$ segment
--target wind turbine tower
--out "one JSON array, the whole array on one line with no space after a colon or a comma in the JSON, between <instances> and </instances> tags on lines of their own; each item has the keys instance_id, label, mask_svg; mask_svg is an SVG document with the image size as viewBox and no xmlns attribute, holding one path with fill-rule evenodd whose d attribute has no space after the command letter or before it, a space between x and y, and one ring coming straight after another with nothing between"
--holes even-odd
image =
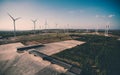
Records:
<instances>
[{"instance_id":1,"label":"wind turbine tower","mask_svg":"<svg viewBox=\"0 0 120 75\"><path fill-rule=\"evenodd\" d=\"M16 18L12 18L14 17L12 16L8 13L8 14L13 21L14 29L14 37L16 37L16 24L15 24L17 20L21 19L19 18L21 17Z\"/></svg>"},{"instance_id":2,"label":"wind turbine tower","mask_svg":"<svg viewBox=\"0 0 120 75\"><path fill-rule=\"evenodd\" d=\"M56 35L58 38L59 30L57 30L58 28L58 24L55 25L56 29Z\"/></svg>"},{"instance_id":3,"label":"wind turbine tower","mask_svg":"<svg viewBox=\"0 0 120 75\"><path fill-rule=\"evenodd\" d=\"M86 32L89 32L89 29L87 27Z\"/></svg>"},{"instance_id":4,"label":"wind turbine tower","mask_svg":"<svg viewBox=\"0 0 120 75\"><path fill-rule=\"evenodd\" d=\"M89 31L89 24L87 24L86 32L88 33Z\"/></svg>"},{"instance_id":5,"label":"wind turbine tower","mask_svg":"<svg viewBox=\"0 0 120 75\"><path fill-rule=\"evenodd\" d=\"M58 24L55 25L56 34L58 31L57 30L58 28Z\"/></svg>"},{"instance_id":6,"label":"wind turbine tower","mask_svg":"<svg viewBox=\"0 0 120 75\"><path fill-rule=\"evenodd\" d=\"M47 20L45 20L45 25L44 23L45 27L45 31L47 28L47 24L48 26Z\"/></svg>"},{"instance_id":7,"label":"wind turbine tower","mask_svg":"<svg viewBox=\"0 0 120 75\"><path fill-rule=\"evenodd\" d=\"M42 30L41 26L39 26L39 35L41 30Z\"/></svg>"},{"instance_id":8,"label":"wind turbine tower","mask_svg":"<svg viewBox=\"0 0 120 75\"><path fill-rule=\"evenodd\" d=\"M39 29L42 30L42 26L39 26Z\"/></svg>"},{"instance_id":9,"label":"wind turbine tower","mask_svg":"<svg viewBox=\"0 0 120 75\"><path fill-rule=\"evenodd\" d=\"M57 29L58 25L57 23L56 25L56 29Z\"/></svg>"},{"instance_id":10,"label":"wind turbine tower","mask_svg":"<svg viewBox=\"0 0 120 75\"><path fill-rule=\"evenodd\" d=\"M47 24L48 26L47 20L45 20L45 25L44 23L45 27L45 33L48 31L46 30L47 28Z\"/></svg>"},{"instance_id":11,"label":"wind turbine tower","mask_svg":"<svg viewBox=\"0 0 120 75\"><path fill-rule=\"evenodd\" d=\"M68 29L67 27L67 33L69 33L69 28L70 30L69 25L68 23L67 25Z\"/></svg>"},{"instance_id":12,"label":"wind turbine tower","mask_svg":"<svg viewBox=\"0 0 120 75\"><path fill-rule=\"evenodd\" d=\"M97 24L95 31L96 34L98 34L98 26Z\"/></svg>"},{"instance_id":13,"label":"wind turbine tower","mask_svg":"<svg viewBox=\"0 0 120 75\"><path fill-rule=\"evenodd\" d=\"M108 22L107 26L106 24L105 32L105 36L108 36L109 28L110 23Z\"/></svg>"},{"instance_id":14,"label":"wind turbine tower","mask_svg":"<svg viewBox=\"0 0 120 75\"><path fill-rule=\"evenodd\" d=\"M34 33L35 35L35 31L37 19L36 20L32 20L34 27Z\"/></svg>"}]
</instances>

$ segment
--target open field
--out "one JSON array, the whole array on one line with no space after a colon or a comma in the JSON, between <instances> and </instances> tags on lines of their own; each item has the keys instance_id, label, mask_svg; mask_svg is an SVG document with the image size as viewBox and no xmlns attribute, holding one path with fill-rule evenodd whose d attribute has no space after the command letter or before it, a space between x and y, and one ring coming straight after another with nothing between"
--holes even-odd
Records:
<instances>
[{"instance_id":1,"label":"open field","mask_svg":"<svg viewBox=\"0 0 120 75\"><path fill-rule=\"evenodd\" d=\"M55 42L60 41L69 40L72 38L67 34L61 33L60 32L58 36L56 33L43 33L45 34L40 34L32 35L34 34L25 35L17 36L16 38L12 37L8 37L10 38L4 39L4 38L0 40L0 44L4 44L11 43L20 42L26 45L36 44L43 43L43 44L46 43Z\"/></svg>"},{"instance_id":2,"label":"open field","mask_svg":"<svg viewBox=\"0 0 120 75\"><path fill-rule=\"evenodd\" d=\"M89 32L86 32L86 30L73 29L65 30L69 32L64 33L64 30L61 29L57 30L52 29L50 30L46 30L50 33L45 33L44 30L38 31L36 31L36 35L33 34L33 31L17 31L17 36L15 39L13 36L13 32L11 31L0 31L0 44L5 44L10 43L21 42L26 45L32 44L45 43L49 43L54 42L67 40L74 39L76 38L70 38L72 37L68 35L75 34L82 34L80 35L84 34L82 35L86 34L84 35L89 34L93 34L93 35L95 34L94 30L89 30ZM108 35L116 37L120 37L120 31L118 30L110 30L109 32L110 34ZM103 35L104 37L104 30L100 30L99 33L99 35ZM58 33L55 32L57 31Z\"/></svg>"},{"instance_id":3,"label":"open field","mask_svg":"<svg viewBox=\"0 0 120 75\"><path fill-rule=\"evenodd\" d=\"M46 47L42 49L41 47L40 51L62 61L72 64L81 68L82 70L82 74L85 75L119 75L120 63L119 59L120 55L119 56L120 52L119 50L120 48L120 42L118 39L120 38L119 31L110 31L110 37L106 37L105 38L104 33L102 30L99 35L98 33L97 36L93 31L89 32L77 32L77 30L75 31L69 31L69 33L59 33L59 34L51 32L52 33L43 33L34 35L29 32L28 34L21 34L15 38L10 36L6 33L4 39L3 36L4 34L2 33L0 40L0 45L4 44L20 42L20 46L27 45L39 44L41 43L46 45ZM15 51L15 49L12 51L7 48L11 47L11 45L10 45L5 48L1 48L4 46L0 46L0 61L1 65L0 67L1 69L4 65L6 67L0 72L3 73L6 71L5 75L8 75L9 71L12 75L15 75L18 73L16 72L13 74L12 74L11 70L19 71L18 70L17 68L25 69L29 67L26 67L32 64L32 67L39 66L34 71L33 73L28 72L33 69L34 68L29 68L29 71L27 70L24 71L27 73L23 74L20 70L20 74L24 75L36 75L43 74L45 71L47 75L48 74L54 75L52 74L54 73L59 75L62 73L64 73L63 70L60 73L54 69L53 70L54 65L50 66L50 62L49 64L47 61L46 64L48 63L48 65L42 66L43 65L38 66L39 64L40 63L45 63L41 58L40 60L39 58L40 62L35 62L38 61L38 59L26 53L21 55L22 54L17 54ZM60 41L65 41L68 40L76 40L80 42L62 42ZM84 41L85 43L81 45L77 45L76 43L82 42L80 41ZM61 42L60 44L55 42ZM16 64L19 66L15 67L13 67L17 65ZM23 66L24 67L20 67L19 65ZM27 62L26 64L21 64L24 63ZM74 46L77 46L73 48L72 47ZM59 50L57 52L56 48L57 49ZM39 72L37 69L40 69ZM50 70L50 72L46 71L49 70ZM13 32L9 33L12 34L12 33ZM15 47L17 46L14 46L13 48ZM66 49L69 48L71 49ZM7 49L9 50L8 52ZM6 54L1 54L4 53ZM35 73L37 74L32 74ZM72 46L70 46L71 44ZM29 62L28 60L29 58ZM34 62L32 61L36 61ZM42 67L42 71L41 69ZM56 47L57 45L57 48ZM56 53L58 54L55 54ZM53 54L55 55L52 55ZM25 57L27 58L24 58ZM19 62L16 62L17 61ZM24 66L25 65L27 66Z\"/></svg>"}]
</instances>

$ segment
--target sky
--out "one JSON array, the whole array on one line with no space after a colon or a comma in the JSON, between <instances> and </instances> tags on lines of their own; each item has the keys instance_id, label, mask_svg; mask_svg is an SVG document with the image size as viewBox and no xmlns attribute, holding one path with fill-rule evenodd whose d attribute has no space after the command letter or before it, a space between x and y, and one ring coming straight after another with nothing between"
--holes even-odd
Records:
<instances>
[{"instance_id":1,"label":"sky","mask_svg":"<svg viewBox=\"0 0 120 75\"><path fill-rule=\"evenodd\" d=\"M21 17L21 19L17 20L16 21L16 29L19 30L33 30L34 26L32 21L30 20L34 20L37 19L36 25L36 29L45 29L45 24L47 21L47 25L46 25L48 29L61 28L65 29L69 28L76 29L93 29L97 28L101 29L105 29L106 25L110 25L110 29L120 29L120 4L119 6L120 1L118 0L0 0L0 30L13 30L13 22L11 18L9 17L7 13L8 13L14 17L15 18Z\"/></svg>"}]
</instances>

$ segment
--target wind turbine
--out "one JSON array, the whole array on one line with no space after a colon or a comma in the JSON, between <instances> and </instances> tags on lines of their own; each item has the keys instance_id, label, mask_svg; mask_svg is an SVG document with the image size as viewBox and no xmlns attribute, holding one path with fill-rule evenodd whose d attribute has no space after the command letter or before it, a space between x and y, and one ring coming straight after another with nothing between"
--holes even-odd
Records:
<instances>
[{"instance_id":1,"label":"wind turbine","mask_svg":"<svg viewBox=\"0 0 120 75\"><path fill-rule=\"evenodd\" d=\"M35 31L37 19L36 20L32 20L32 21L34 25L34 33L35 35Z\"/></svg>"},{"instance_id":2,"label":"wind turbine","mask_svg":"<svg viewBox=\"0 0 120 75\"><path fill-rule=\"evenodd\" d=\"M16 18L12 18L14 17L12 16L8 13L7 13L13 21L14 29L14 37L16 37L16 26L15 25L16 21L20 19L20 17Z\"/></svg>"},{"instance_id":3,"label":"wind turbine","mask_svg":"<svg viewBox=\"0 0 120 75\"><path fill-rule=\"evenodd\" d=\"M58 25L57 23L56 25L56 29L57 29Z\"/></svg>"},{"instance_id":4,"label":"wind turbine","mask_svg":"<svg viewBox=\"0 0 120 75\"><path fill-rule=\"evenodd\" d=\"M69 24L67 24L68 30L67 28L67 33L69 33Z\"/></svg>"},{"instance_id":5,"label":"wind turbine","mask_svg":"<svg viewBox=\"0 0 120 75\"><path fill-rule=\"evenodd\" d=\"M90 26L87 24L88 28L87 26L86 30L87 34L89 31L88 27Z\"/></svg>"},{"instance_id":6,"label":"wind turbine","mask_svg":"<svg viewBox=\"0 0 120 75\"><path fill-rule=\"evenodd\" d=\"M88 29L89 28L86 28L86 32L89 32Z\"/></svg>"},{"instance_id":7,"label":"wind turbine","mask_svg":"<svg viewBox=\"0 0 120 75\"><path fill-rule=\"evenodd\" d=\"M106 24L105 32L105 36L108 36L109 29L110 23L109 21L107 25Z\"/></svg>"},{"instance_id":8,"label":"wind turbine","mask_svg":"<svg viewBox=\"0 0 120 75\"><path fill-rule=\"evenodd\" d=\"M42 26L39 26L40 31L42 28Z\"/></svg>"},{"instance_id":9,"label":"wind turbine","mask_svg":"<svg viewBox=\"0 0 120 75\"><path fill-rule=\"evenodd\" d=\"M95 31L96 34L98 34L98 26L97 24Z\"/></svg>"},{"instance_id":10,"label":"wind turbine","mask_svg":"<svg viewBox=\"0 0 120 75\"><path fill-rule=\"evenodd\" d=\"M57 34L57 30L58 24L55 24L55 29Z\"/></svg>"},{"instance_id":11,"label":"wind turbine","mask_svg":"<svg viewBox=\"0 0 120 75\"><path fill-rule=\"evenodd\" d=\"M64 26L63 31L65 34L66 32L66 26Z\"/></svg>"},{"instance_id":12,"label":"wind turbine","mask_svg":"<svg viewBox=\"0 0 120 75\"><path fill-rule=\"evenodd\" d=\"M45 20L45 25L44 23L45 27L45 32L47 32L46 28L47 30L47 24L48 26L47 20Z\"/></svg>"},{"instance_id":13,"label":"wind turbine","mask_svg":"<svg viewBox=\"0 0 120 75\"><path fill-rule=\"evenodd\" d=\"M39 26L39 35L41 33L42 27L43 26Z\"/></svg>"},{"instance_id":14,"label":"wind turbine","mask_svg":"<svg viewBox=\"0 0 120 75\"><path fill-rule=\"evenodd\" d=\"M43 25L45 25L45 29L47 29L47 24L48 26L47 20L45 20L45 24Z\"/></svg>"},{"instance_id":15,"label":"wind turbine","mask_svg":"<svg viewBox=\"0 0 120 75\"><path fill-rule=\"evenodd\" d=\"M58 28L58 24L55 25L56 29L55 27L56 31L57 36L56 34L57 38L58 36L59 31L57 30Z\"/></svg>"}]
</instances>

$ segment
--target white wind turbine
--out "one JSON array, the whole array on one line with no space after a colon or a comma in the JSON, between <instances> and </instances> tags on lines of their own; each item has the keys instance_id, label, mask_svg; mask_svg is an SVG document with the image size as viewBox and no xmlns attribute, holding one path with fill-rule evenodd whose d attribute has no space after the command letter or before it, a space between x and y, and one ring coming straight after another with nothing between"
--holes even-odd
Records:
<instances>
[{"instance_id":1,"label":"white wind turbine","mask_svg":"<svg viewBox=\"0 0 120 75\"><path fill-rule=\"evenodd\" d=\"M105 28L105 36L108 36L109 30L110 22L108 22Z\"/></svg>"},{"instance_id":2,"label":"white wind turbine","mask_svg":"<svg viewBox=\"0 0 120 75\"><path fill-rule=\"evenodd\" d=\"M105 36L109 36L109 32L110 26L110 22L108 21L107 25L106 23L105 32ZM113 15L109 15L108 18L111 18L115 16L116 15L111 14Z\"/></svg>"},{"instance_id":3,"label":"white wind turbine","mask_svg":"<svg viewBox=\"0 0 120 75\"><path fill-rule=\"evenodd\" d=\"M48 24L46 19L45 21L45 25L44 23L45 27L45 33L47 33L47 26Z\"/></svg>"},{"instance_id":4,"label":"white wind turbine","mask_svg":"<svg viewBox=\"0 0 120 75\"><path fill-rule=\"evenodd\" d=\"M88 27L86 28L86 32L90 32L89 31L89 25L87 25Z\"/></svg>"},{"instance_id":5,"label":"white wind turbine","mask_svg":"<svg viewBox=\"0 0 120 75\"><path fill-rule=\"evenodd\" d=\"M47 28L47 24L48 26L47 20L45 20L45 25L44 23L45 27L45 31Z\"/></svg>"},{"instance_id":6,"label":"white wind turbine","mask_svg":"<svg viewBox=\"0 0 120 75\"><path fill-rule=\"evenodd\" d=\"M33 22L34 28L34 33L35 35L35 31L37 19L35 20L30 20Z\"/></svg>"},{"instance_id":7,"label":"white wind turbine","mask_svg":"<svg viewBox=\"0 0 120 75\"><path fill-rule=\"evenodd\" d=\"M39 29L42 30L42 26L39 26Z\"/></svg>"},{"instance_id":8,"label":"white wind turbine","mask_svg":"<svg viewBox=\"0 0 120 75\"><path fill-rule=\"evenodd\" d=\"M95 31L96 34L98 34L98 26L97 24Z\"/></svg>"},{"instance_id":9,"label":"white wind turbine","mask_svg":"<svg viewBox=\"0 0 120 75\"><path fill-rule=\"evenodd\" d=\"M56 24L55 26L56 34L57 38L58 36L59 31L57 30L58 28L58 24Z\"/></svg>"},{"instance_id":10,"label":"white wind turbine","mask_svg":"<svg viewBox=\"0 0 120 75\"><path fill-rule=\"evenodd\" d=\"M14 37L16 37L16 24L15 24L18 19L19 21L20 17L16 18L12 18L14 17L12 16L8 13L7 13L13 21L14 29Z\"/></svg>"},{"instance_id":11,"label":"white wind turbine","mask_svg":"<svg viewBox=\"0 0 120 75\"><path fill-rule=\"evenodd\" d=\"M56 29L58 29L58 24L55 25Z\"/></svg>"},{"instance_id":12,"label":"white wind turbine","mask_svg":"<svg viewBox=\"0 0 120 75\"><path fill-rule=\"evenodd\" d=\"M57 34L58 24L55 25L56 32Z\"/></svg>"},{"instance_id":13,"label":"white wind turbine","mask_svg":"<svg viewBox=\"0 0 120 75\"><path fill-rule=\"evenodd\" d=\"M67 33L69 33L69 28L70 30L69 25L68 23L67 25L68 29L67 27Z\"/></svg>"},{"instance_id":14,"label":"white wind turbine","mask_svg":"<svg viewBox=\"0 0 120 75\"><path fill-rule=\"evenodd\" d=\"M89 32L89 30L90 29L86 28L86 32Z\"/></svg>"},{"instance_id":15,"label":"white wind turbine","mask_svg":"<svg viewBox=\"0 0 120 75\"><path fill-rule=\"evenodd\" d=\"M39 35L41 33L42 27L43 26L39 26Z\"/></svg>"}]
</instances>

